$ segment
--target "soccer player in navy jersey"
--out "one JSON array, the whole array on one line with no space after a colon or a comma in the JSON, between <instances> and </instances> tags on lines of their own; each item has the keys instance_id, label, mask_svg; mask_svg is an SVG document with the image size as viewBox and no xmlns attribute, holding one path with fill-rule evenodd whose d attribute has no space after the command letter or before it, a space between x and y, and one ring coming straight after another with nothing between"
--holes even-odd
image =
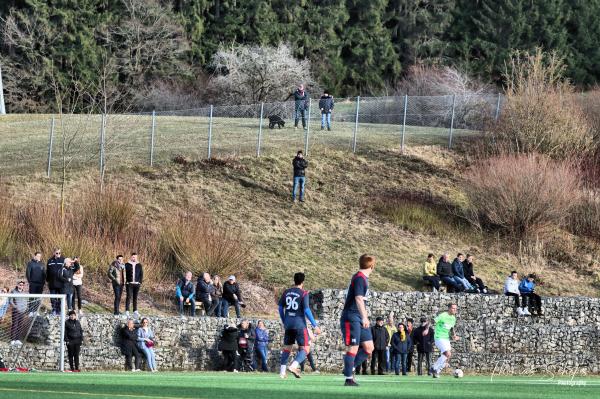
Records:
<instances>
[{"instance_id":1,"label":"soccer player in navy jersey","mask_svg":"<svg viewBox=\"0 0 600 399\"><path fill-rule=\"evenodd\" d=\"M314 329L314 333L318 335L321 331L316 322L309 307L309 299L308 292L303 289L303 285L305 278L304 273L299 272L294 274L294 280L295 286L284 291L279 301L279 311L280 317L284 325L284 346L281 352L280 371L280 377L285 379L287 362L294 344L298 343L298 352L291 366L287 368L296 378L300 378L299 364L305 360L310 350L310 340L307 328L306 319L307 317Z\"/></svg>"},{"instance_id":2,"label":"soccer player in navy jersey","mask_svg":"<svg viewBox=\"0 0 600 399\"><path fill-rule=\"evenodd\" d=\"M353 377L353 373L356 366L360 366L370 355L374 348L370 325L366 307L368 294L368 277L375 268L376 260L374 256L363 254L359 260L360 271L353 275L348 289L341 319L342 338L346 347L346 352L344 356L344 366L345 386L358 386Z\"/></svg>"}]
</instances>

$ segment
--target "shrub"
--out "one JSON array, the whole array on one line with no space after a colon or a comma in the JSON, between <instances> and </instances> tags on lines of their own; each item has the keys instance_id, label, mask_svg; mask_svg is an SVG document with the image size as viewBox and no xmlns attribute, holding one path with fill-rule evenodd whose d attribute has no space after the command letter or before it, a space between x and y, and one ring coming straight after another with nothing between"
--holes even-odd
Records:
<instances>
[{"instance_id":1,"label":"shrub","mask_svg":"<svg viewBox=\"0 0 600 399\"><path fill-rule=\"evenodd\" d=\"M591 149L592 133L583 112L572 94L572 86L562 78L565 64L554 54L547 56L539 48L535 54L516 53L510 62L505 77L507 86L505 101L498 121L491 126L488 144L492 153L541 153L557 159L566 159L586 153Z\"/></svg>"},{"instance_id":2,"label":"shrub","mask_svg":"<svg viewBox=\"0 0 600 399\"><path fill-rule=\"evenodd\" d=\"M569 216L569 226L571 231L575 234L585 236L599 240L600 240L600 193L592 191L587 191L582 196L582 201L574 206Z\"/></svg>"},{"instance_id":3,"label":"shrub","mask_svg":"<svg viewBox=\"0 0 600 399\"><path fill-rule=\"evenodd\" d=\"M78 198L74 211L76 220L73 220L74 227L80 232L84 234L90 232L94 235L105 236L110 239L115 240L123 235L133 222L135 213L135 209L131 199L127 195L127 191L118 187L109 185L105 187L101 193L99 189L86 190L79 200Z\"/></svg>"},{"instance_id":4,"label":"shrub","mask_svg":"<svg viewBox=\"0 0 600 399\"><path fill-rule=\"evenodd\" d=\"M506 231L518 239L523 239L550 227L563 225L570 209L577 204L581 182L578 170L566 161L555 161L543 156L531 154L527 155L507 155L491 158L474 165L466 175L469 187L466 191L475 223Z\"/></svg>"}]
</instances>

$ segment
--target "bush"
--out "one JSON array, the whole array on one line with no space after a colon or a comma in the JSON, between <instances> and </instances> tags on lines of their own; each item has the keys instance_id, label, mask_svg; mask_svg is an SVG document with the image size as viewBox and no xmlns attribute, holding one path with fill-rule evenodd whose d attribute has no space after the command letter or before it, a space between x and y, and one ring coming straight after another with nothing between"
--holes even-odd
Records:
<instances>
[{"instance_id":1,"label":"bush","mask_svg":"<svg viewBox=\"0 0 600 399\"><path fill-rule=\"evenodd\" d=\"M573 207L572 211L570 214L569 226L571 231L575 234L592 238L600 241L600 193L592 191L586 191L582 197L582 201Z\"/></svg>"},{"instance_id":2,"label":"bush","mask_svg":"<svg viewBox=\"0 0 600 399\"><path fill-rule=\"evenodd\" d=\"M581 108L572 94L573 89L569 82L563 79L564 63L554 54L547 56L539 49L533 55L518 53L512 58L505 76L507 86L505 101L498 121L491 126L488 144L490 150L495 154L510 153L514 154L531 153L541 153L557 159L567 159L587 153L592 148L592 132Z\"/></svg>"},{"instance_id":3,"label":"bush","mask_svg":"<svg viewBox=\"0 0 600 399\"><path fill-rule=\"evenodd\" d=\"M550 227L563 225L571 208L578 203L581 181L578 170L566 161L555 161L540 155L532 154L528 155L507 155L491 158L474 165L466 175L469 187L466 191L472 210L473 223L499 229L511 234L518 239L525 239Z\"/></svg>"},{"instance_id":4,"label":"bush","mask_svg":"<svg viewBox=\"0 0 600 399\"><path fill-rule=\"evenodd\" d=\"M91 232L95 235L104 236L114 241L123 236L126 230L132 225L135 213L135 209L131 200L128 196L127 191L118 187L109 185L105 187L102 193L98 188L91 190L86 190L84 194L77 201L75 212L74 228L83 234Z\"/></svg>"}]
</instances>

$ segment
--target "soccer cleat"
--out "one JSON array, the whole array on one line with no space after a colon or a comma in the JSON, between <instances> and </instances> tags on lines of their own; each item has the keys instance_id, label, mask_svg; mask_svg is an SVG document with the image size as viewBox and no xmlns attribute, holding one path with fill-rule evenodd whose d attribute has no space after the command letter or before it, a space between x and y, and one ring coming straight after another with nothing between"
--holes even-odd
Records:
<instances>
[{"instance_id":1,"label":"soccer cleat","mask_svg":"<svg viewBox=\"0 0 600 399\"><path fill-rule=\"evenodd\" d=\"M433 378L439 378L440 376L441 375L437 372L435 372L432 374Z\"/></svg>"},{"instance_id":2,"label":"soccer cleat","mask_svg":"<svg viewBox=\"0 0 600 399\"><path fill-rule=\"evenodd\" d=\"M358 387L359 385L353 378L351 379L346 379L344 385L345 386L349 386Z\"/></svg>"},{"instance_id":3,"label":"soccer cleat","mask_svg":"<svg viewBox=\"0 0 600 399\"><path fill-rule=\"evenodd\" d=\"M294 375L294 377L300 379L301 377L300 371L296 368L289 366L287 369L290 373Z\"/></svg>"}]
</instances>

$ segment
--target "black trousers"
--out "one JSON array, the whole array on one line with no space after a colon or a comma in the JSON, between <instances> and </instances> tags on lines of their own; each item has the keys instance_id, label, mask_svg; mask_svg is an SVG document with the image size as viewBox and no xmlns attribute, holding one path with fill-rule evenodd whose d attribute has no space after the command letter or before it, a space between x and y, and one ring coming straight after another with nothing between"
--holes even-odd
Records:
<instances>
[{"instance_id":1,"label":"black trousers","mask_svg":"<svg viewBox=\"0 0 600 399\"><path fill-rule=\"evenodd\" d=\"M61 312L60 299L56 298L51 298L51 304L53 312L53 313L58 314ZM49 293L52 294L61 294L62 290L59 288L50 288L49 286Z\"/></svg>"},{"instance_id":2,"label":"black trousers","mask_svg":"<svg viewBox=\"0 0 600 399\"><path fill-rule=\"evenodd\" d=\"M120 303L122 297L123 285L122 285L114 283L112 284L114 295L114 313L115 315L119 314Z\"/></svg>"},{"instance_id":3,"label":"black trousers","mask_svg":"<svg viewBox=\"0 0 600 399\"><path fill-rule=\"evenodd\" d=\"M140 352L137 347L133 346L129 351L125 353L125 366L126 370L132 370L132 357L136 358L135 359L135 369L140 369L141 365L141 358L142 354Z\"/></svg>"},{"instance_id":4,"label":"black trousers","mask_svg":"<svg viewBox=\"0 0 600 399\"><path fill-rule=\"evenodd\" d=\"M418 375L422 375L422 366L423 360L425 360L427 373L428 375L430 374L429 370L431 366L431 352L418 352L417 361L417 373Z\"/></svg>"},{"instance_id":5,"label":"black trousers","mask_svg":"<svg viewBox=\"0 0 600 399\"><path fill-rule=\"evenodd\" d=\"M377 365L377 373L381 375L382 374L383 374L386 363L386 350L384 349L374 349L373 353L372 354L372 358L370 367L371 371L371 374L374 375L375 373L376 363Z\"/></svg>"},{"instance_id":6,"label":"black trousers","mask_svg":"<svg viewBox=\"0 0 600 399\"><path fill-rule=\"evenodd\" d=\"M68 343L67 345L68 355L69 365L71 370L79 370L79 361L81 344L79 343Z\"/></svg>"},{"instance_id":7,"label":"black trousers","mask_svg":"<svg viewBox=\"0 0 600 399\"><path fill-rule=\"evenodd\" d=\"M77 309L80 310L82 309L82 301L81 296L82 286L80 285L74 285L74 290L73 309L75 309L75 300L77 304Z\"/></svg>"},{"instance_id":8,"label":"black trousers","mask_svg":"<svg viewBox=\"0 0 600 399\"><path fill-rule=\"evenodd\" d=\"M506 292L505 295L505 296L514 297L514 306L515 308L519 308L520 306L520 295L515 293L510 292Z\"/></svg>"},{"instance_id":9,"label":"black trousers","mask_svg":"<svg viewBox=\"0 0 600 399\"><path fill-rule=\"evenodd\" d=\"M532 293L523 293L521 295L523 299L523 307L527 306L532 309L538 312L542 311L541 310L541 298L538 294Z\"/></svg>"},{"instance_id":10,"label":"black trousers","mask_svg":"<svg viewBox=\"0 0 600 399\"><path fill-rule=\"evenodd\" d=\"M140 284L128 284L127 286L126 297L126 308L125 306L126 311L129 311L131 301L133 301L133 311L136 312L137 310L137 304L138 296L140 288Z\"/></svg>"},{"instance_id":11,"label":"black trousers","mask_svg":"<svg viewBox=\"0 0 600 399\"><path fill-rule=\"evenodd\" d=\"M407 353L407 372L411 372L413 366L414 350L414 349Z\"/></svg>"},{"instance_id":12,"label":"black trousers","mask_svg":"<svg viewBox=\"0 0 600 399\"><path fill-rule=\"evenodd\" d=\"M205 312L205 316L212 316L218 304L216 301L214 301L202 300L203 307Z\"/></svg>"},{"instance_id":13,"label":"black trousers","mask_svg":"<svg viewBox=\"0 0 600 399\"><path fill-rule=\"evenodd\" d=\"M224 350L223 352L222 350L224 361L224 370L232 372L236 367L236 351L232 350Z\"/></svg>"},{"instance_id":14,"label":"black trousers","mask_svg":"<svg viewBox=\"0 0 600 399\"><path fill-rule=\"evenodd\" d=\"M481 279L477 277L478 278L473 279L469 278L466 279L468 280L470 284L474 286L480 290L480 292L483 292L485 285Z\"/></svg>"},{"instance_id":15,"label":"black trousers","mask_svg":"<svg viewBox=\"0 0 600 399\"><path fill-rule=\"evenodd\" d=\"M41 294L43 293L44 283L38 284L40 283L30 283L29 286L29 293L32 294ZM32 312L36 312L40 306L41 301L37 298L32 298L29 302L29 311Z\"/></svg>"},{"instance_id":16,"label":"black trousers","mask_svg":"<svg viewBox=\"0 0 600 399\"><path fill-rule=\"evenodd\" d=\"M423 276L423 280L430 282L433 288L435 288L438 292L440 288L440 278L437 276Z\"/></svg>"}]
</instances>

